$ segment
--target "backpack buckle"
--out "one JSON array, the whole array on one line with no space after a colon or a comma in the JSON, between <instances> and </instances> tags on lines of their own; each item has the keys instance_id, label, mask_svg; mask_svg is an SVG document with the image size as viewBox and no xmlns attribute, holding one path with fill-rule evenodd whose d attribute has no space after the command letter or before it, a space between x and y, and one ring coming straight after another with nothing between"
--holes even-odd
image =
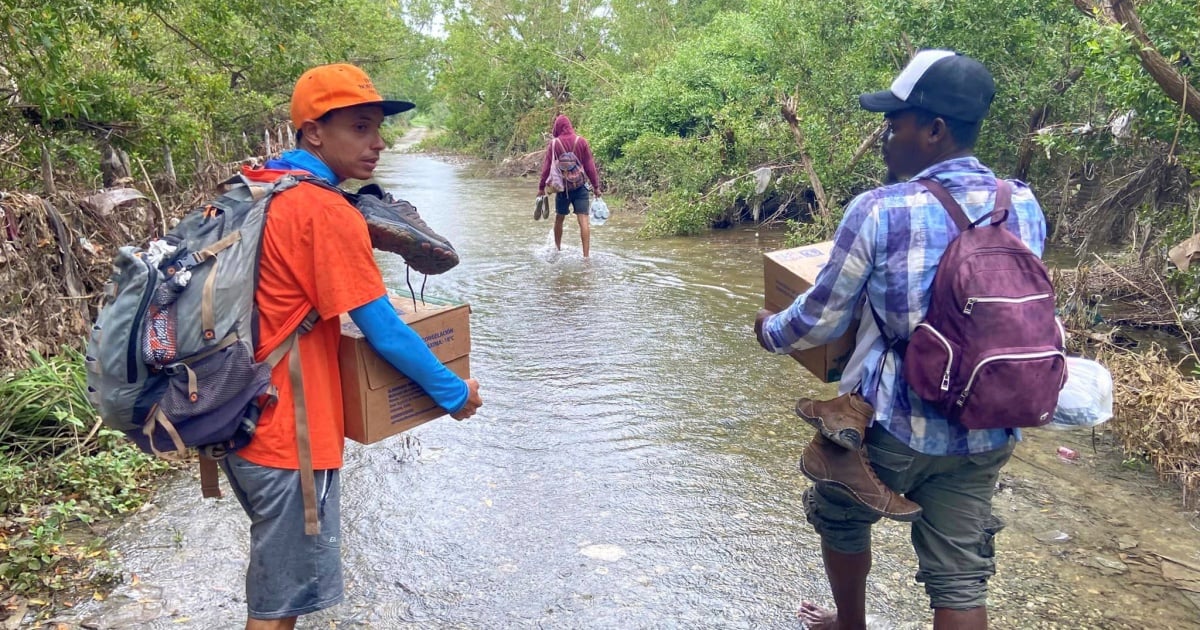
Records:
<instances>
[{"instance_id":1,"label":"backpack buckle","mask_svg":"<svg viewBox=\"0 0 1200 630\"><path fill-rule=\"evenodd\" d=\"M197 252L190 252L178 258L168 267L163 271L167 276L171 277L179 273L190 269L198 265L205 260Z\"/></svg>"},{"instance_id":2,"label":"backpack buckle","mask_svg":"<svg viewBox=\"0 0 1200 630\"><path fill-rule=\"evenodd\" d=\"M189 252L182 260L185 269L189 269L198 265L204 260L199 254L199 252Z\"/></svg>"},{"instance_id":3,"label":"backpack buckle","mask_svg":"<svg viewBox=\"0 0 1200 630\"><path fill-rule=\"evenodd\" d=\"M159 368L162 373L171 376L179 374L181 369L186 367L182 362L175 362L163 365Z\"/></svg>"}]
</instances>

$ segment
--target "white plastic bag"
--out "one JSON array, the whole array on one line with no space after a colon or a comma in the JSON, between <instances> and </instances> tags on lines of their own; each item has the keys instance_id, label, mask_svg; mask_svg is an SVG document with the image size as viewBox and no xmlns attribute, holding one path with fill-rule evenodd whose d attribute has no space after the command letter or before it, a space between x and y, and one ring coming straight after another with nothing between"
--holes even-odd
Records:
<instances>
[{"instance_id":1,"label":"white plastic bag","mask_svg":"<svg viewBox=\"0 0 1200 630\"><path fill-rule=\"evenodd\" d=\"M1059 396L1058 405L1054 413L1051 423L1045 426L1054 429L1065 429L1095 427L1111 419L1113 412L1113 384L1110 372L1101 364L1095 361L1078 357L1068 357L1067 362L1068 378Z\"/></svg>"},{"instance_id":2,"label":"white plastic bag","mask_svg":"<svg viewBox=\"0 0 1200 630\"><path fill-rule=\"evenodd\" d=\"M596 198L591 201L590 216L590 223L596 226L603 225L609 217L609 210L605 201L601 198Z\"/></svg>"}]
</instances>

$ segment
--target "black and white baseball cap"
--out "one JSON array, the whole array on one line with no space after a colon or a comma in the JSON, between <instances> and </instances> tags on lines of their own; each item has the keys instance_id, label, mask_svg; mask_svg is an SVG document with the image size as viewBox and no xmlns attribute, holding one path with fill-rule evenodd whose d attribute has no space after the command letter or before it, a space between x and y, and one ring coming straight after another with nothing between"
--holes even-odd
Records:
<instances>
[{"instance_id":1,"label":"black and white baseball cap","mask_svg":"<svg viewBox=\"0 0 1200 630\"><path fill-rule=\"evenodd\" d=\"M911 108L921 108L942 116L969 122L981 121L986 115L995 94L995 85L991 74L980 62L950 50L923 50L918 52L892 83L888 90L859 95L861 108L874 112L889 113Z\"/></svg>"}]
</instances>

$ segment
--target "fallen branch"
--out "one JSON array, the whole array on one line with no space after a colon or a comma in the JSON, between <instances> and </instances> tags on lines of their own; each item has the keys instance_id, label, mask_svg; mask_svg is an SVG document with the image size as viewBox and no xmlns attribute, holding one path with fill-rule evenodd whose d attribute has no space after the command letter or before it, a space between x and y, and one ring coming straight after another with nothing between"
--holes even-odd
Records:
<instances>
[{"instance_id":1,"label":"fallen branch","mask_svg":"<svg viewBox=\"0 0 1200 630\"><path fill-rule=\"evenodd\" d=\"M161 201L153 184L141 159L138 159L138 164L142 172L146 182L147 187L151 190L155 200L154 209L160 228L159 236L165 235L167 232L166 218L162 206Z\"/></svg>"},{"instance_id":2,"label":"fallen branch","mask_svg":"<svg viewBox=\"0 0 1200 630\"><path fill-rule=\"evenodd\" d=\"M1159 274L1151 272L1158 283L1163 294L1171 308L1172 315L1174 316L1176 324L1184 336L1190 350L1193 359L1200 362L1200 357L1194 344L1192 336L1184 322L1179 309Z\"/></svg>"},{"instance_id":3,"label":"fallen branch","mask_svg":"<svg viewBox=\"0 0 1200 630\"><path fill-rule=\"evenodd\" d=\"M886 121L881 123L870 135L865 138L851 158L845 170L848 174L855 166L866 154L872 147L878 143L883 136L887 128Z\"/></svg>"},{"instance_id":4,"label":"fallen branch","mask_svg":"<svg viewBox=\"0 0 1200 630\"><path fill-rule=\"evenodd\" d=\"M1157 297L1151 294L1131 281L1105 261L1097 254L1093 253L1093 256L1104 266L1111 272L1126 283L1132 288L1146 297L1150 299L1157 299Z\"/></svg>"},{"instance_id":5,"label":"fallen branch","mask_svg":"<svg viewBox=\"0 0 1200 630\"><path fill-rule=\"evenodd\" d=\"M42 174L44 193L46 197L51 198L58 196L53 173L53 166L48 148L43 142L40 148Z\"/></svg>"},{"instance_id":6,"label":"fallen branch","mask_svg":"<svg viewBox=\"0 0 1200 630\"><path fill-rule=\"evenodd\" d=\"M807 174L816 198L818 213L823 217L828 215L829 209L825 192L807 151L804 135L798 124L797 109L797 99L794 95L786 98L781 107L781 114L789 126L799 146L801 162Z\"/></svg>"}]
</instances>

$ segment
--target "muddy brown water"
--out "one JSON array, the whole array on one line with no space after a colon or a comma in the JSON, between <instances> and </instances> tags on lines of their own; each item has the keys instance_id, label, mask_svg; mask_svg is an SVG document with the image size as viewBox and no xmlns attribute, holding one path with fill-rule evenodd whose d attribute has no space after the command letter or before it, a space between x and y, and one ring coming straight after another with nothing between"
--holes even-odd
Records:
<instances>
[{"instance_id":1,"label":"muddy brown water","mask_svg":"<svg viewBox=\"0 0 1200 630\"><path fill-rule=\"evenodd\" d=\"M554 252L549 223L532 221L533 181L471 177L464 165L420 154L389 153L377 173L380 182L415 204L431 225L454 242L464 262L449 274L428 279L426 294L472 303L472 372L481 382L485 406L466 423L442 418L378 445L348 447L342 489L346 603L300 620L299 628L800 628L794 612L802 598L829 603L816 538L802 516L800 497L808 483L794 465L811 431L790 412L796 396L833 393L788 358L767 355L753 341L751 325L762 294L761 252L781 247L782 234L741 229L685 239L637 240L638 217L617 213L593 234L591 261L580 258L577 227L568 223L562 253ZM1004 474L995 507L1010 526L999 538L999 571L992 590L993 628L1200 628L1200 611L1158 568L1162 555L1200 566L1200 531L1173 491L1121 463L1102 437L1093 455L1090 433L1032 433ZM243 576L249 525L233 497L202 501L195 476L181 473L110 536L124 582L103 600L83 603L56 620L70 628L240 628L244 620ZM930 615L903 524L885 523L875 529L875 565L868 592L873 628L924 628ZM392 254L379 255L390 286L405 287L403 265ZM1080 459L1068 464L1054 455L1059 444L1079 450Z\"/></svg>"}]
</instances>

